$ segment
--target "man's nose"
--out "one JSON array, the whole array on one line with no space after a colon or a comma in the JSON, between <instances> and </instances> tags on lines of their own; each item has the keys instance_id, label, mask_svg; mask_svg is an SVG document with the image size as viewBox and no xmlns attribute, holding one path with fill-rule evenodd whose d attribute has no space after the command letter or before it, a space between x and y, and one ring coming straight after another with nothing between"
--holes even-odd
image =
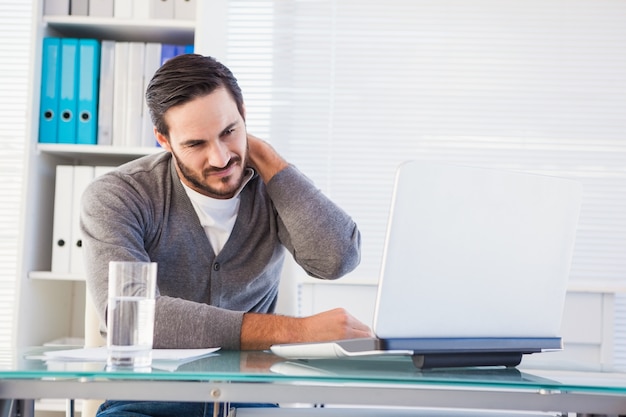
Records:
<instances>
[{"instance_id":1,"label":"man's nose","mask_svg":"<svg viewBox=\"0 0 626 417\"><path fill-rule=\"evenodd\" d=\"M217 141L209 146L209 153L208 157L209 165L214 167L221 168L225 167L228 163L230 159L230 153L228 149L224 144L219 141Z\"/></svg>"}]
</instances>

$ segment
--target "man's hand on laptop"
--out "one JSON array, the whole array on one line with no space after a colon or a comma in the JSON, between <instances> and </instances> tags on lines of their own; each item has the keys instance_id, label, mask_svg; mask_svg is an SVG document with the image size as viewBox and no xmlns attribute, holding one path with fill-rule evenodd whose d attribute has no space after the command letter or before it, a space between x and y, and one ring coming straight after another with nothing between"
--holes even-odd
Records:
<instances>
[{"instance_id":1,"label":"man's hand on laptop","mask_svg":"<svg viewBox=\"0 0 626 417\"><path fill-rule=\"evenodd\" d=\"M372 337L373 333L369 327L351 315L343 307L330 310L307 317L298 318L276 315L249 313L244 314L241 333L241 350L260 350L267 349L274 344L285 343L316 342L358 338Z\"/></svg>"},{"instance_id":2,"label":"man's hand on laptop","mask_svg":"<svg viewBox=\"0 0 626 417\"><path fill-rule=\"evenodd\" d=\"M303 342L312 341L326 341L342 339L373 337L373 333L369 327L355 318L342 308L337 308L332 310L327 311L308 317L302 318L304 326L303 333Z\"/></svg>"}]
</instances>

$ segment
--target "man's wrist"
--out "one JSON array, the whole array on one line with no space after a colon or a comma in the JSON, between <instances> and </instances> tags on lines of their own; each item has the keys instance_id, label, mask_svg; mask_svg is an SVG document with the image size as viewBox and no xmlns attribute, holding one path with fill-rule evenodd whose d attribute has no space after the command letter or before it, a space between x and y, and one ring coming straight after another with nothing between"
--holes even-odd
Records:
<instances>
[{"instance_id":1,"label":"man's wrist","mask_svg":"<svg viewBox=\"0 0 626 417\"><path fill-rule=\"evenodd\" d=\"M296 342L296 335L301 333L298 329L301 319L292 317L271 314L251 313L245 313L243 317L241 330L240 343L241 350L263 350L268 349L272 344Z\"/></svg>"}]
</instances>

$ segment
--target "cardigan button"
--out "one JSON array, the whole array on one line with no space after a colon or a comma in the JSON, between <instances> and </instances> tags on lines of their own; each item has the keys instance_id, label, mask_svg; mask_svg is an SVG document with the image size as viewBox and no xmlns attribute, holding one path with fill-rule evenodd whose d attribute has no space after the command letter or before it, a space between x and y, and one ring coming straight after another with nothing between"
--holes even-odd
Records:
<instances>
[{"instance_id":1,"label":"cardigan button","mask_svg":"<svg viewBox=\"0 0 626 417\"><path fill-rule=\"evenodd\" d=\"M220 265L217 261L216 263L214 263L213 267L214 271L219 271L220 269Z\"/></svg>"}]
</instances>

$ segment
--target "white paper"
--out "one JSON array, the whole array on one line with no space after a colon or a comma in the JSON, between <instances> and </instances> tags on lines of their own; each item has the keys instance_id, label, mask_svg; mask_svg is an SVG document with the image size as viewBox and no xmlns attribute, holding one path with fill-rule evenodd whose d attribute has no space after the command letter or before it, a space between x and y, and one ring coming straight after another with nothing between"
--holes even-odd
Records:
<instances>
[{"instance_id":1,"label":"white paper","mask_svg":"<svg viewBox=\"0 0 626 417\"><path fill-rule=\"evenodd\" d=\"M65 350L53 350L44 352L44 360L65 361L94 362L106 362L108 353L106 347L98 347L94 348L69 349ZM191 359L196 359L213 353L221 348L215 348L193 349L152 349L152 357L153 361L170 361L174 362L183 361L188 361Z\"/></svg>"}]
</instances>

